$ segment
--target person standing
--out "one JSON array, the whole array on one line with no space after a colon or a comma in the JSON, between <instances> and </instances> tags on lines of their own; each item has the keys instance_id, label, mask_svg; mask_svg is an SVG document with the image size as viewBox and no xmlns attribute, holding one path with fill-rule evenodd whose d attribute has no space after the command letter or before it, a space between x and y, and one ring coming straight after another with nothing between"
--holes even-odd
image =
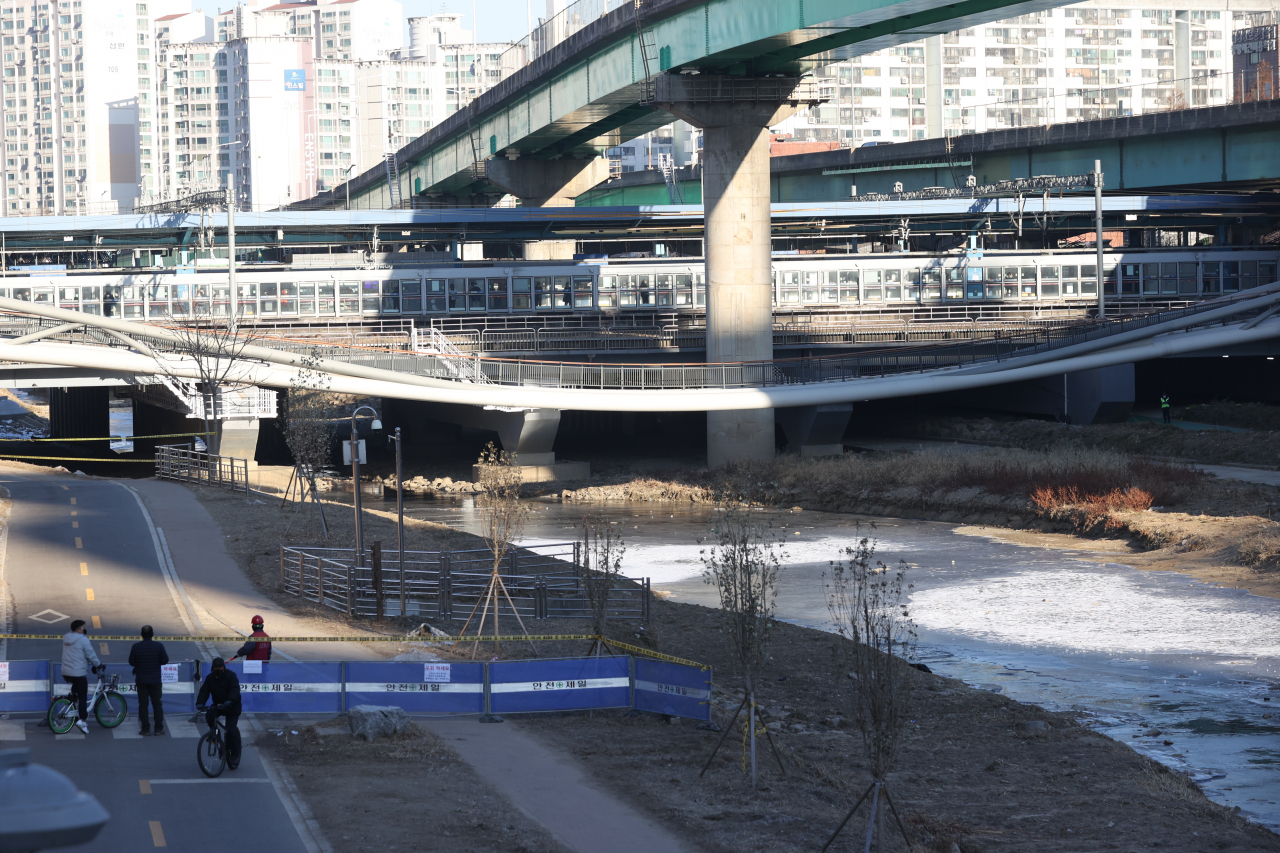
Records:
<instances>
[{"instance_id":1,"label":"person standing","mask_svg":"<svg viewBox=\"0 0 1280 853\"><path fill-rule=\"evenodd\" d=\"M210 670L199 691L196 702L197 711L203 710L207 700L213 703L206 711L206 721L211 731L219 714L225 717L226 743L228 754L228 766L234 770L239 766L241 755L241 737L238 727L238 719L242 711L240 687L237 674L227 669L222 657L212 659Z\"/></svg>"},{"instance_id":2,"label":"person standing","mask_svg":"<svg viewBox=\"0 0 1280 853\"><path fill-rule=\"evenodd\" d=\"M1170 399L1167 394L1163 394L1160 399L1160 403L1163 417L1163 422L1166 424L1171 424L1171 416Z\"/></svg>"},{"instance_id":3,"label":"person standing","mask_svg":"<svg viewBox=\"0 0 1280 853\"><path fill-rule=\"evenodd\" d=\"M169 663L169 658L163 644L153 640L154 632L151 625L143 625L140 630L141 640L132 646L128 660L133 669L138 700L140 727L140 735L146 736L151 734L149 715L149 705L153 706L155 722L154 735L159 736L164 734L164 716L162 700L163 666Z\"/></svg>"},{"instance_id":4,"label":"person standing","mask_svg":"<svg viewBox=\"0 0 1280 853\"><path fill-rule=\"evenodd\" d=\"M70 685L70 693L77 699L78 718L76 724L84 734L88 735L87 716L87 701L88 693L87 676L91 668L95 673L102 665L86 635L85 620L74 620L70 626L70 631L63 636L62 678Z\"/></svg>"},{"instance_id":5,"label":"person standing","mask_svg":"<svg viewBox=\"0 0 1280 853\"><path fill-rule=\"evenodd\" d=\"M270 661L272 653L272 646L269 635L265 633L263 616L255 615L251 619L252 633L248 639L229 660L240 658L246 660Z\"/></svg>"}]
</instances>

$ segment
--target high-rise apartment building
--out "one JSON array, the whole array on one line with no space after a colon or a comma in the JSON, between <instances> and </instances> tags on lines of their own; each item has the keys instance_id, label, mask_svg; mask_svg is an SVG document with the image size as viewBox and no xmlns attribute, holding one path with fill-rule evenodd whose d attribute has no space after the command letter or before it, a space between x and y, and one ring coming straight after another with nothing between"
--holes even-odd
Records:
<instances>
[{"instance_id":1,"label":"high-rise apartment building","mask_svg":"<svg viewBox=\"0 0 1280 853\"><path fill-rule=\"evenodd\" d=\"M191 0L52 0L41 2L0 1L5 106L0 121L6 140L2 211L6 216L125 211L138 205L223 186L233 170L242 203L260 209L294 202L341 183L348 174L372 167L515 70L518 64L508 44L476 44L456 13L410 19L410 45L403 47L404 9L397 0L310 0L288 3L247 0L213 17L192 9Z\"/></svg>"}]
</instances>

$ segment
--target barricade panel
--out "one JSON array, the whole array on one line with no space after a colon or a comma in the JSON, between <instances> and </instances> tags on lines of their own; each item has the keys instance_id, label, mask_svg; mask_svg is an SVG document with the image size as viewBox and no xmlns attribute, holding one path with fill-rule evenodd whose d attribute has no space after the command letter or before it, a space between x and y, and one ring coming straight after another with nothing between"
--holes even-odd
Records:
<instances>
[{"instance_id":1,"label":"barricade panel","mask_svg":"<svg viewBox=\"0 0 1280 853\"><path fill-rule=\"evenodd\" d=\"M342 664L338 662L237 661L228 664L229 669L235 672L240 681L243 713L311 712L316 713L340 713L342 709ZM260 663L260 671L245 672L246 665L253 670L259 670Z\"/></svg>"},{"instance_id":2,"label":"barricade panel","mask_svg":"<svg viewBox=\"0 0 1280 853\"><path fill-rule=\"evenodd\" d=\"M347 663L346 708L362 704L397 706L410 713L441 713L478 714L484 711L484 664L477 662L354 662Z\"/></svg>"},{"instance_id":3,"label":"barricade panel","mask_svg":"<svg viewBox=\"0 0 1280 853\"><path fill-rule=\"evenodd\" d=\"M701 720L710 720L710 685L712 681L712 670L650 659L635 658L635 694L634 707L638 710Z\"/></svg>"},{"instance_id":4,"label":"barricade panel","mask_svg":"<svg viewBox=\"0 0 1280 853\"><path fill-rule=\"evenodd\" d=\"M600 657L569 659L494 662L489 664L490 678L490 707L493 713L620 708L630 707L630 678L629 657Z\"/></svg>"},{"instance_id":5,"label":"barricade panel","mask_svg":"<svg viewBox=\"0 0 1280 853\"><path fill-rule=\"evenodd\" d=\"M169 680L163 681L163 702L166 712L193 712L195 708L195 696L198 686L194 682L194 663L190 661L173 661L168 665L162 677ZM126 663L107 663L107 675L120 675L118 691L128 699L130 715L137 716L136 684L132 666ZM70 687L61 677L61 663L53 664L53 695L67 695ZM98 677L90 673L88 677L88 686L91 696L96 687Z\"/></svg>"},{"instance_id":6,"label":"barricade panel","mask_svg":"<svg viewBox=\"0 0 1280 853\"><path fill-rule=\"evenodd\" d=\"M7 712L40 711L48 710L50 699L50 678L51 666L49 661L0 661L0 711Z\"/></svg>"}]
</instances>

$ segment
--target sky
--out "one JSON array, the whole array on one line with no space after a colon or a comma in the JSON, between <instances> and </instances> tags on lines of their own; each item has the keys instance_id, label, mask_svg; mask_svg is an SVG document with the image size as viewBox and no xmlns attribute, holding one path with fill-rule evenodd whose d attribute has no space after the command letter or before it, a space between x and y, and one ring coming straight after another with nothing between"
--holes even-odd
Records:
<instances>
[{"instance_id":1,"label":"sky","mask_svg":"<svg viewBox=\"0 0 1280 853\"><path fill-rule=\"evenodd\" d=\"M535 26L538 18L546 16L546 0L474 0L475 15L481 21L476 40L483 42L492 41L514 42L524 38L528 31L526 22L530 8ZM449 12L460 13L464 16L462 24L466 30L472 27L473 0L401 0L407 18ZM408 44L408 30L406 25L404 43Z\"/></svg>"}]
</instances>

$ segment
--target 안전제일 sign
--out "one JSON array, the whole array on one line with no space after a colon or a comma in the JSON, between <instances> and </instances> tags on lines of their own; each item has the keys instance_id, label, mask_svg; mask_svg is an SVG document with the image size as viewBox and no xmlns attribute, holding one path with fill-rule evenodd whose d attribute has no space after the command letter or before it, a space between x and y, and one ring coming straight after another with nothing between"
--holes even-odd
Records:
<instances>
[{"instance_id":1,"label":"\uc548\uc804\uc81c\uc77c sign","mask_svg":"<svg viewBox=\"0 0 1280 853\"><path fill-rule=\"evenodd\" d=\"M287 69L284 71L285 79L285 91L306 91L306 74L305 69Z\"/></svg>"}]
</instances>

